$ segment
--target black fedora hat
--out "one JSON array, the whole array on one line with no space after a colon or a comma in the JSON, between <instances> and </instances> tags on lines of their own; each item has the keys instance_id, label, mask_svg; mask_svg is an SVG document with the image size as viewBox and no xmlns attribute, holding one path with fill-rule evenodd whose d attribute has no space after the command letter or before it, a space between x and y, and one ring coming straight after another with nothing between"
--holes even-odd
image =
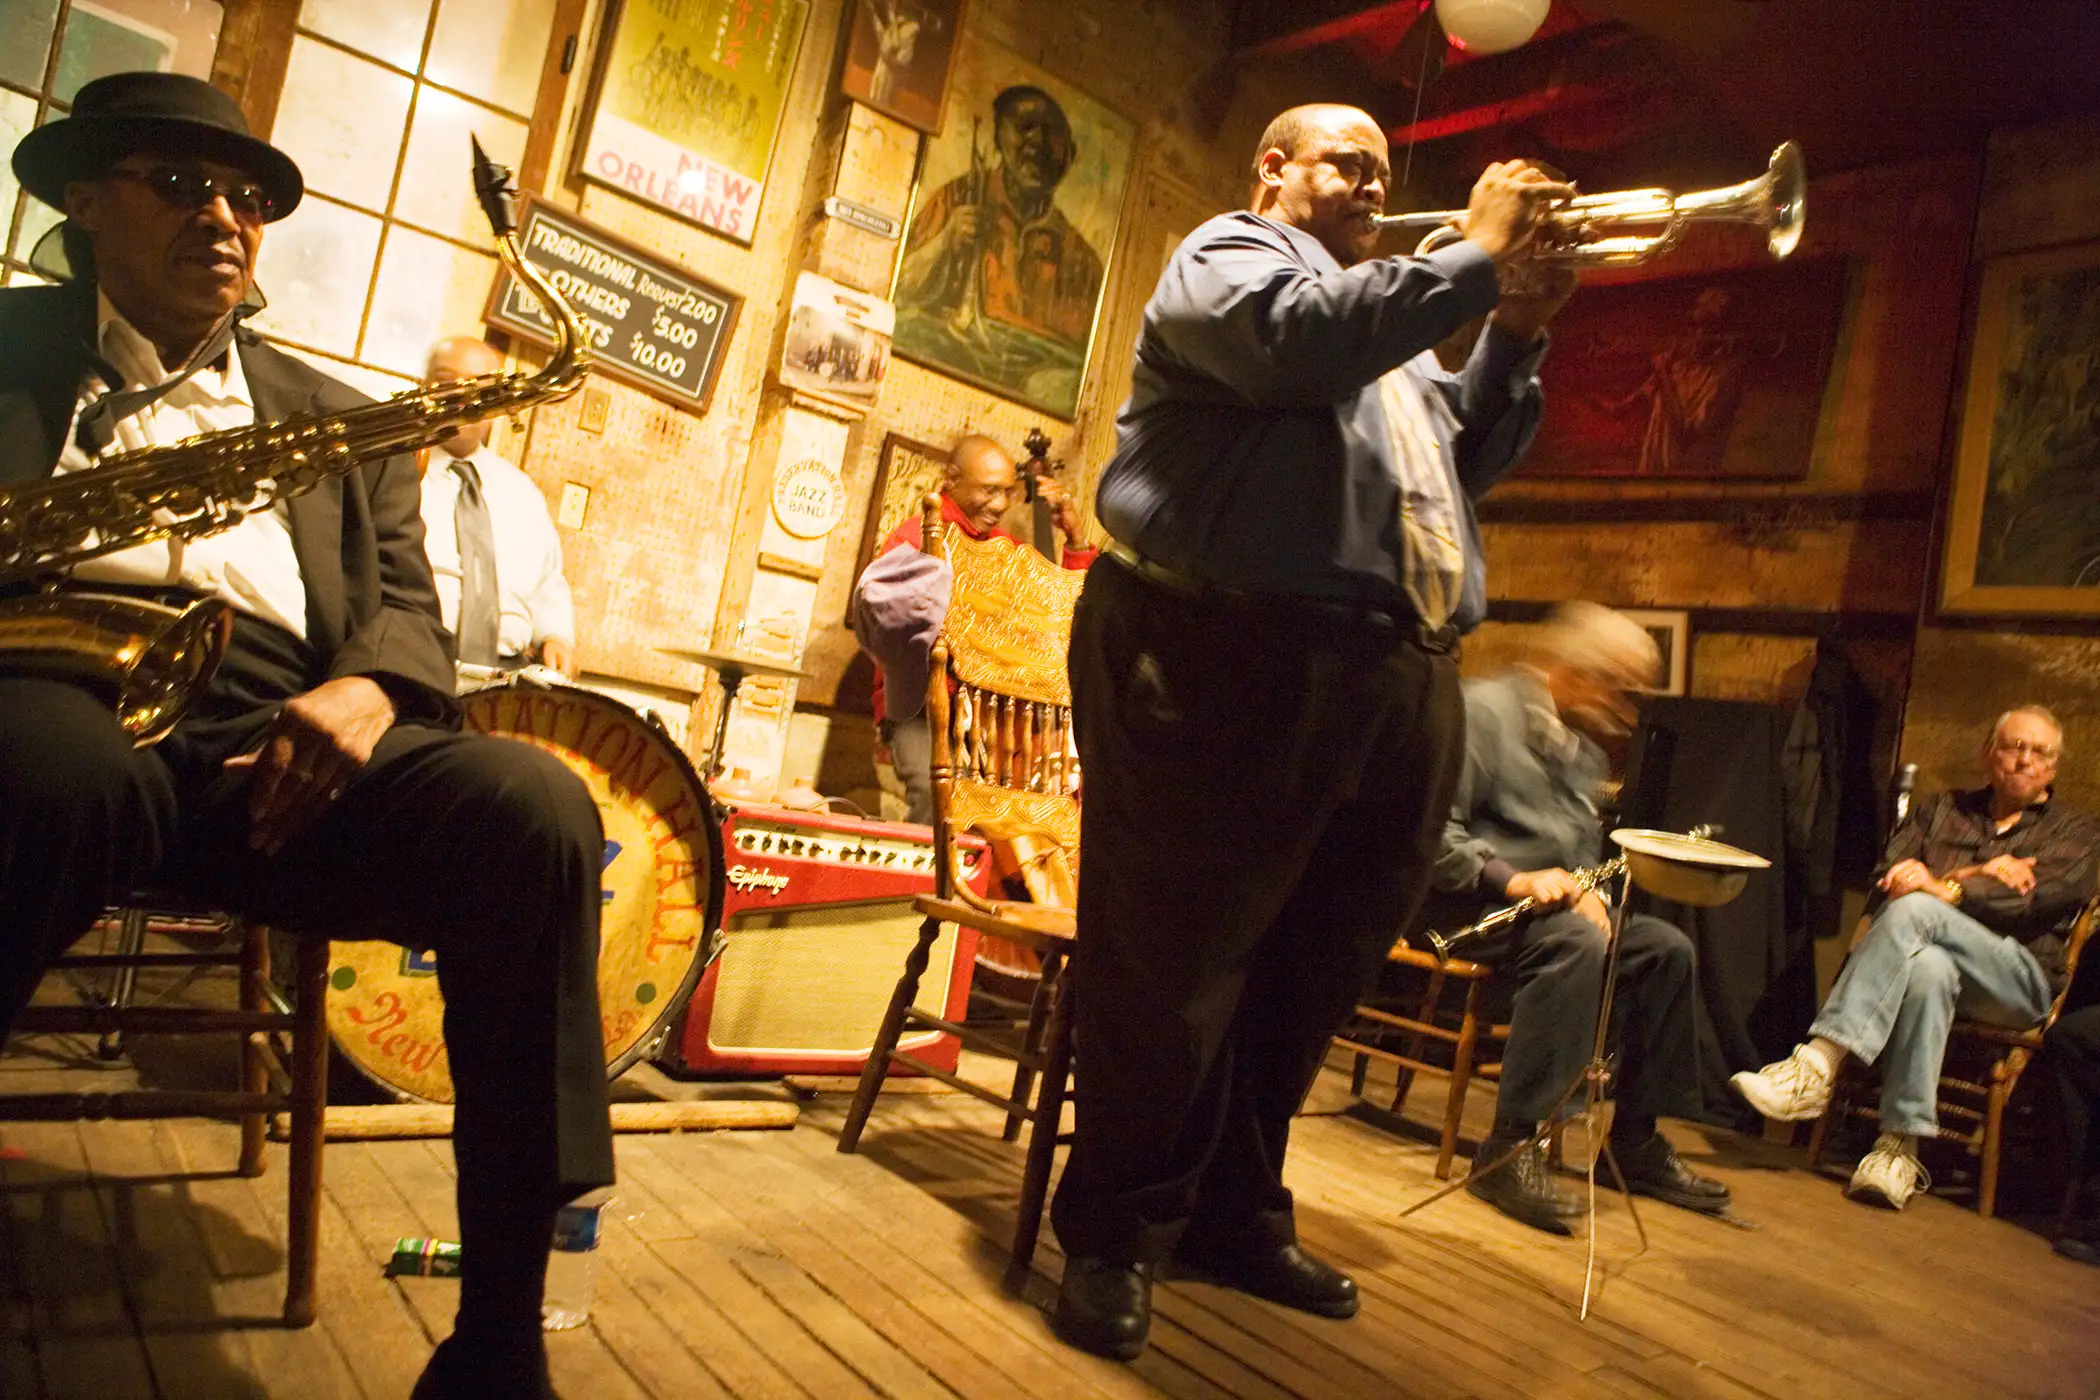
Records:
<instances>
[{"instance_id":1,"label":"black fedora hat","mask_svg":"<svg viewBox=\"0 0 2100 1400\"><path fill-rule=\"evenodd\" d=\"M21 185L44 203L61 209L67 183L99 176L118 161L135 154L194 157L216 161L242 171L262 187L272 200L271 220L284 218L302 199L305 184L295 163L283 152L251 134L237 102L197 77L159 72L122 72L97 79L79 88L70 115L31 131L13 151L12 167Z\"/></svg>"}]
</instances>

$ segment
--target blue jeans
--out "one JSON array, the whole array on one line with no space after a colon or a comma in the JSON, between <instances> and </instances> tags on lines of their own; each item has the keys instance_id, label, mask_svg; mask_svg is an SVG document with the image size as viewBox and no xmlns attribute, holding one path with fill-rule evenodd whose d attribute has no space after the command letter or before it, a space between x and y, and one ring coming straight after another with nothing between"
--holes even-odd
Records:
<instances>
[{"instance_id":1,"label":"blue jeans","mask_svg":"<svg viewBox=\"0 0 2100 1400\"><path fill-rule=\"evenodd\" d=\"M2046 1016L2054 995L2047 974L2031 953L2014 939L1991 930L1931 894L1913 893L1892 901L1877 918L1843 970L1810 1034L1831 1040L1867 1063L1880 1062L1882 1073L1881 1124L1883 1131L1931 1137L1937 1133L1936 1089L1950 1026L1956 1015L2012 1028L2032 1027Z\"/></svg>"}]
</instances>

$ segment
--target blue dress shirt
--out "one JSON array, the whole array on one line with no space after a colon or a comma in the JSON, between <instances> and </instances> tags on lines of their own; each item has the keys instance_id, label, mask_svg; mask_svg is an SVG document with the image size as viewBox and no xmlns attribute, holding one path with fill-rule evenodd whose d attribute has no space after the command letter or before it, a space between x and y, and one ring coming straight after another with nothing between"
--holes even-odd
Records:
<instances>
[{"instance_id":1,"label":"blue dress shirt","mask_svg":"<svg viewBox=\"0 0 2100 1400\"><path fill-rule=\"evenodd\" d=\"M1465 241L1423 257L1378 258L1345 270L1312 235L1250 212L1215 217L1194 231L1172 256L1146 309L1136 352L1132 395L1118 417L1118 451L1102 477L1097 511L1117 540L1168 567L1223 586L1261 592L1366 602L1406 610L1399 505L1400 478L1376 382L1403 364L1429 400L1449 407L1453 421L1435 434L1463 516L1464 580L1454 623L1465 632L1485 614L1486 582L1472 503L1513 465L1534 434L1542 403L1535 370L1543 351L1490 326L1457 376L1441 370L1431 348L1468 320L1493 310L1500 295L1494 265L1478 247Z\"/></svg>"}]
</instances>

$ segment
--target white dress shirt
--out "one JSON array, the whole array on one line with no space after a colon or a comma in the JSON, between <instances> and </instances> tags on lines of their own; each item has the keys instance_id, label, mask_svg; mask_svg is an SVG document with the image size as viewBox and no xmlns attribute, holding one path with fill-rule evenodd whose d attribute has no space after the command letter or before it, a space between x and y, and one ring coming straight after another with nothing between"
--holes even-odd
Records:
<instances>
[{"instance_id":1,"label":"white dress shirt","mask_svg":"<svg viewBox=\"0 0 2100 1400\"><path fill-rule=\"evenodd\" d=\"M524 472L484 445L467 458L479 475L495 542L497 589L500 600L498 651L504 658L524 656L550 637L574 642L573 597L563 574L560 538L541 490ZM457 459L441 446L432 449L422 485L422 514L426 531L426 550L431 563L445 627L456 632L462 592L462 573L454 514L460 479L451 466Z\"/></svg>"},{"instance_id":2,"label":"white dress shirt","mask_svg":"<svg viewBox=\"0 0 2100 1400\"><path fill-rule=\"evenodd\" d=\"M238 610L277 624L303 639L307 633L307 597L281 503L270 510L248 515L236 527L196 540L167 539L132 547L74 567L74 580L185 588L222 599ZM254 424L255 410L236 347L225 356L223 369L207 367L141 411L116 422L110 453L172 444L199 434ZM98 292L98 346L103 357L125 377L124 390L158 384L171 377L152 344ZM69 431L54 472L64 473L86 469L93 464ZM76 400L75 417L108 388L91 373Z\"/></svg>"}]
</instances>

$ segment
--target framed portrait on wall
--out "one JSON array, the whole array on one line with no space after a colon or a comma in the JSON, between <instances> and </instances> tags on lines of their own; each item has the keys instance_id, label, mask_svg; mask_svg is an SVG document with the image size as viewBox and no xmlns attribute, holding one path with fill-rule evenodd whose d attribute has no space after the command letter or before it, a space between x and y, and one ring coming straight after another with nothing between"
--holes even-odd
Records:
<instances>
[{"instance_id":1,"label":"framed portrait on wall","mask_svg":"<svg viewBox=\"0 0 2100 1400\"><path fill-rule=\"evenodd\" d=\"M891 298L897 309L895 353L1059 418L1073 419L1095 332L1133 150L1134 126L1099 102L1003 49L964 34L957 48L945 128L928 143Z\"/></svg>"},{"instance_id":2,"label":"framed portrait on wall","mask_svg":"<svg viewBox=\"0 0 2100 1400\"><path fill-rule=\"evenodd\" d=\"M1621 614L1644 629L1657 646L1662 661L1659 683L1651 688L1642 688L1641 693L1675 697L1687 695L1690 640L1689 629L1689 612L1685 610L1618 609Z\"/></svg>"},{"instance_id":3,"label":"framed portrait on wall","mask_svg":"<svg viewBox=\"0 0 2100 1400\"><path fill-rule=\"evenodd\" d=\"M1843 258L1811 258L1746 269L1598 285L1583 289L1554 320L1553 349L1539 370L1549 410L1517 473L1520 477L1703 480L1802 479L1809 471L1848 295L1849 269Z\"/></svg>"},{"instance_id":4,"label":"framed portrait on wall","mask_svg":"<svg viewBox=\"0 0 2100 1400\"><path fill-rule=\"evenodd\" d=\"M856 579L873 558L880 546L905 518L920 511L925 494L940 490L947 468L947 450L894 433L886 435L882 444L855 570Z\"/></svg>"},{"instance_id":5,"label":"framed portrait on wall","mask_svg":"<svg viewBox=\"0 0 2100 1400\"><path fill-rule=\"evenodd\" d=\"M852 28L842 69L841 87L845 95L924 133L939 133L957 40L962 26L965 0L853 0Z\"/></svg>"},{"instance_id":6,"label":"framed portrait on wall","mask_svg":"<svg viewBox=\"0 0 2100 1400\"><path fill-rule=\"evenodd\" d=\"M1945 613L2100 618L2100 409L2100 242L1991 259L1982 277L1944 546L1939 607Z\"/></svg>"},{"instance_id":7,"label":"framed portrait on wall","mask_svg":"<svg viewBox=\"0 0 2100 1400\"><path fill-rule=\"evenodd\" d=\"M744 244L752 242L782 114L809 10L809 0L613 0L576 155L576 174Z\"/></svg>"}]
</instances>

